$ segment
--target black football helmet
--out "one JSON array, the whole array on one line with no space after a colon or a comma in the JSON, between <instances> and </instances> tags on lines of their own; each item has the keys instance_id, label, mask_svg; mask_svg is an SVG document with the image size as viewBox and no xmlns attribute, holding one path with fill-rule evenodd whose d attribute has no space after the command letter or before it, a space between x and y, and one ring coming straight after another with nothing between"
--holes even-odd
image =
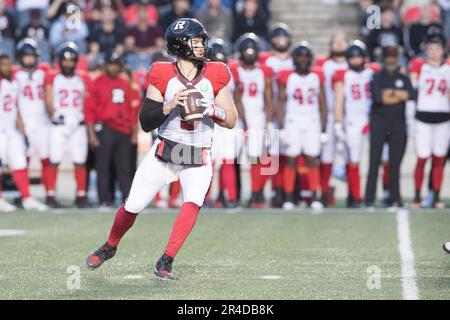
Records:
<instances>
[{"instance_id":1,"label":"black football helmet","mask_svg":"<svg viewBox=\"0 0 450 320\"><path fill-rule=\"evenodd\" d=\"M292 56L293 60L296 70L302 74L305 74L310 72L313 62L314 57L313 54L312 50L310 47L309 43L305 41L303 41L298 44L294 46L294 48L292 52Z\"/></svg>"},{"instance_id":2,"label":"black football helmet","mask_svg":"<svg viewBox=\"0 0 450 320\"><path fill-rule=\"evenodd\" d=\"M68 43L63 44L60 48L58 52L58 60L60 68L62 74L66 76L70 76L74 74L79 57L79 50L76 44L72 42L68 42ZM63 66L63 65L62 61L67 60L73 61L75 62L73 67L69 67Z\"/></svg>"},{"instance_id":3,"label":"black football helmet","mask_svg":"<svg viewBox=\"0 0 450 320\"><path fill-rule=\"evenodd\" d=\"M260 51L260 39L256 34L252 33L245 33L236 40L236 47L239 54L239 58L243 63L247 65L251 65L255 64L258 59Z\"/></svg>"},{"instance_id":4,"label":"black football helmet","mask_svg":"<svg viewBox=\"0 0 450 320\"><path fill-rule=\"evenodd\" d=\"M16 47L16 52L17 58L19 62L23 67L28 68L34 68L37 64L37 58L39 57L40 53L38 48L38 44L34 39L30 38L25 38L18 43ZM31 55L35 56L36 59L35 63L28 65L24 65L22 58L26 55Z\"/></svg>"},{"instance_id":5,"label":"black football helmet","mask_svg":"<svg viewBox=\"0 0 450 320\"><path fill-rule=\"evenodd\" d=\"M285 52L288 51L292 44L292 34L290 28L284 23L277 23L271 27L268 34L269 36L269 40L274 50L281 52ZM279 37L286 37L287 39L286 43L284 45L280 45L275 39Z\"/></svg>"},{"instance_id":6,"label":"black football helmet","mask_svg":"<svg viewBox=\"0 0 450 320\"><path fill-rule=\"evenodd\" d=\"M228 57L231 53L231 51L230 47L227 42L220 38L213 38L209 40L209 46L208 50L209 58L212 61L227 63Z\"/></svg>"},{"instance_id":7,"label":"black football helmet","mask_svg":"<svg viewBox=\"0 0 450 320\"><path fill-rule=\"evenodd\" d=\"M168 53L192 62L200 66L206 59L207 54L206 50L209 36L203 25L198 20L189 18L181 18L172 23L167 29L165 33L165 37ZM196 57L194 53L193 46L191 40L194 38L203 38L203 45L205 49L205 53L203 57Z\"/></svg>"},{"instance_id":8,"label":"black football helmet","mask_svg":"<svg viewBox=\"0 0 450 320\"><path fill-rule=\"evenodd\" d=\"M360 71L364 69L365 64L365 60L367 56L367 50L366 46L363 42L359 40L355 40L350 44L345 53L345 56L349 65L350 69L357 71ZM351 64L350 64L349 60L354 57L361 57L363 61L362 63L357 65Z\"/></svg>"}]
</instances>

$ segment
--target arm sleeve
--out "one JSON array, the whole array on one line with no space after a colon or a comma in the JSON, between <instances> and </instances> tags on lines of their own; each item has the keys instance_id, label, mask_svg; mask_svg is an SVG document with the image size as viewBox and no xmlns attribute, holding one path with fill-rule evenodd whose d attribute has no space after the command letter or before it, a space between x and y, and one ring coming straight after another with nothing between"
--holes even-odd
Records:
<instances>
[{"instance_id":1,"label":"arm sleeve","mask_svg":"<svg viewBox=\"0 0 450 320\"><path fill-rule=\"evenodd\" d=\"M92 81L88 89L88 93L86 98L86 102L84 110L85 116L85 120L86 124L91 125L95 123L95 111L94 107L97 103L97 98L96 81L93 82Z\"/></svg>"},{"instance_id":2,"label":"arm sleeve","mask_svg":"<svg viewBox=\"0 0 450 320\"><path fill-rule=\"evenodd\" d=\"M159 128L164 122L168 118L163 112L163 103L159 102L146 98L145 97L139 116L139 120L142 128L144 132L150 132L155 129Z\"/></svg>"},{"instance_id":3,"label":"arm sleeve","mask_svg":"<svg viewBox=\"0 0 450 320\"><path fill-rule=\"evenodd\" d=\"M376 75L375 73L370 83L370 89L372 97L373 102L378 104L382 104L383 103L382 98L382 91L380 75L378 72Z\"/></svg>"}]
</instances>

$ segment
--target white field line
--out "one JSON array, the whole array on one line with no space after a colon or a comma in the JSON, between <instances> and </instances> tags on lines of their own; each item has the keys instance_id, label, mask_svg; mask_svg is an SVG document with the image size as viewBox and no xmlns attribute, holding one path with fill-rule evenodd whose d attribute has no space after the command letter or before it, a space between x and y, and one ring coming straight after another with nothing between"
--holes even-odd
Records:
<instances>
[{"instance_id":1,"label":"white field line","mask_svg":"<svg viewBox=\"0 0 450 320\"><path fill-rule=\"evenodd\" d=\"M405 209L400 209L397 213L397 219L398 245L401 258L402 290L403 299L408 300L419 300L419 291L416 282L416 274L414 266L414 254L412 249L410 233L409 216L409 211Z\"/></svg>"},{"instance_id":2,"label":"white field line","mask_svg":"<svg viewBox=\"0 0 450 320\"><path fill-rule=\"evenodd\" d=\"M19 236L25 234L25 230L11 229L0 229L0 237L15 236Z\"/></svg>"}]
</instances>

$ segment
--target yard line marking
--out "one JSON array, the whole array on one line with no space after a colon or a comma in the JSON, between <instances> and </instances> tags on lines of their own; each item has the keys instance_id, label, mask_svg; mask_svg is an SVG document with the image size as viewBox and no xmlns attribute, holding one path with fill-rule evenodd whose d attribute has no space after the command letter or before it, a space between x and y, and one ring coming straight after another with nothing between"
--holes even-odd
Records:
<instances>
[{"instance_id":1,"label":"yard line marking","mask_svg":"<svg viewBox=\"0 0 450 320\"><path fill-rule=\"evenodd\" d=\"M278 275L265 275L267 276L262 276L261 279L266 280L278 280L282 278L282 276Z\"/></svg>"},{"instance_id":2,"label":"yard line marking","mask_svg":"<svg viewBox=\"0 0 450 320\"><path fill-rule=\"evenodd\" d=\"M142 279L145 277L142 275L129 275L125 276L125 279Z\"/></svg>"},{"instance_id":3,"label":"yard line marking","mask_svg":"<svg viewBox=\"0 0 450 320\"><path fill-rule=\"evenodd\" d=\"M401 209L397 211L397 225L398 239L399 243L398 245L402 263L401 267L402 279L402 295L405 300L419 300L419 293L418 288L416 282L416 273L414 267L414 254L412 249L410 233L409 215L409 211L405 209Z\"/></svg>"},{"instance_id":4,"label":"yard line marking","mask_svg":"<svg viewBox=\"0 0 450 320\"><path fill-rule=\"evenodd\" d=\"M25 234L25 230L13 229L0 229L0 237L5 236L3 237L10 236L19 236Z\"/></svg>"}]
</instances>

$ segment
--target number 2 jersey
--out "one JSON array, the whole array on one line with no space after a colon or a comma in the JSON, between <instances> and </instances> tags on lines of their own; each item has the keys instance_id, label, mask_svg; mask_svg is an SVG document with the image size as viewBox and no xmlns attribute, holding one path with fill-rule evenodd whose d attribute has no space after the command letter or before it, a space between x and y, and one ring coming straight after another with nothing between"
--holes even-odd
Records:
<instances>
[{"instance_id":1,"label":"number 2 jersey","mask_svg":"<svg viewBox=\"0 0 450 320\"><path fill-rule=\"evenodd\" d=\"M84 107L89 85L89 79L86 73L77 73L70 77L67 77L57 71L52 72L48 73L45 79L45 85L52 85L53 106L56 111L63 115L65 119L72 117L81 121L84 119Z\"/></svg>"},{"instance_id":2,"label":"number 2 jersey","mask_svg":"<svg viewBox=\"0 0 450 320\"><path fill-rule=\"evenodd\" d=\"M163 104L167 103L172 100L175 94L186 87L191 85L200 91L204 98L214 103L215 98L221 89L228 85L231 78L229 70L225 64L218 62L205 62L199 74L193 80L189 80L184 77L178 69L176 63L164 62L154 62L150 68L148 76L148 84L152 85L160 91L163 97ZM207 148L211 147L214 128L214 122L210 117L206 116L200 121L196 121L193 126L181 119L180 108L175 108L168 116L164 123L160 127L158 131L158 135L169 140L180 143L197 147L203 147Z\"/></svg>"},{"instance_id":3,"label":"number 2 jersey","mask_svg":"<svg viewBox=\"0 0 450 320\"><path fill-rule=\"evenodd\" d=\"M17 108L18 86L17 81L10 79L0 78L0 132L10 130L16 128L17 112Z\"/></svg>"}]
</instances>

